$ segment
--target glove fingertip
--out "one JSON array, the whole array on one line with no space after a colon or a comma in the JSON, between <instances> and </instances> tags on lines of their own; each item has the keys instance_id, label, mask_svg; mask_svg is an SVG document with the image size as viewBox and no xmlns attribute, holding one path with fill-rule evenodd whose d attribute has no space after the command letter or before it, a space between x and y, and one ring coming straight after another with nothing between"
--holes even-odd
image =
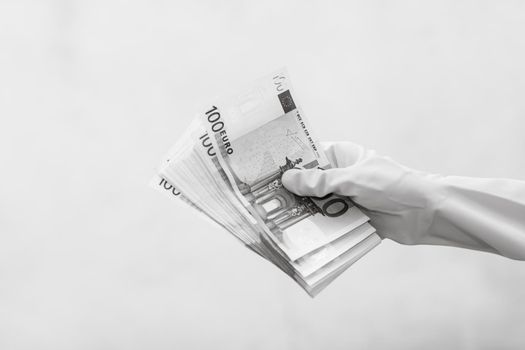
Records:
<instances>
[{"instance_id":1,"label":"glove fingertip","mask_svg":"<svg viewBox=\"0 0 525 350\"><path fill-rule=\"evenodd\" d=\"M295 193L298 189L298 178L300 171L301 170L295 169L291 169L289 170L285 171L281 179L281 181L284 187L288 190Z\"/></svg>"},{"instance_id":2,"label":"glove fingertip","mask_svg":"<svg viewBox=\"0 0 525 350\"><path fill-rule=\"evenodd\" d=\"M292 169L285 172L282 177L282 183L285 188L290 191L300 196L320 196L320 193L323 192L323 185L319 186L320 177L323 173L323 171L315 169L304 170Z\"/></svg>"}]
</instances>

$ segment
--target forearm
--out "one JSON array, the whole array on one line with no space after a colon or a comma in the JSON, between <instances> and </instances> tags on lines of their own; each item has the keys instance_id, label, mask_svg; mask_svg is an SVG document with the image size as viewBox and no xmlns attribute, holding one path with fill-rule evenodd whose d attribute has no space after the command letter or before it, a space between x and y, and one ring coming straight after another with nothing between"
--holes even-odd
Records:
<instances>
[{"instance_id":1,"label":"forearm","mask_svg":"<svg viewBox=\"0 0 525 350\"><path fill-rule=\"evenodd\" d=\"M434 216L428 230L421 243L449 245L491 252L515 259L525 260L525 182L521 181L505 179L489 179L458 177L452 176L436 178L439 193L434 204Z\"/></svg>"}]
</instances>

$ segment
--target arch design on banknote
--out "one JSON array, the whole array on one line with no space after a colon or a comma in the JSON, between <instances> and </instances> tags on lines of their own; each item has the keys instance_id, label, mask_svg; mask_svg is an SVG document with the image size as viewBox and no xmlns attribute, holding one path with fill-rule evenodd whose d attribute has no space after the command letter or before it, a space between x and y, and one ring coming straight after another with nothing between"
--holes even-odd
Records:
<instances>
[{"instance_id":1,"label":"arch design on banknote","mask_svg":"<svg viewBox=\"0 0 525 350\"><path fill-rule=\"evenodd\" d=\"M243 194L249 201L270 230L278 237L282 237L283 230L308 217L318 213L325 215L320 207L315 204L310 198L297 196L283 188L281 178L285 171L293 168L302 162L302 158L298 158L292 161L286 156L285 164L279 167L279 169L257 180L251 185L244 183L240 186Z\"/></svg>"}]
</instances>

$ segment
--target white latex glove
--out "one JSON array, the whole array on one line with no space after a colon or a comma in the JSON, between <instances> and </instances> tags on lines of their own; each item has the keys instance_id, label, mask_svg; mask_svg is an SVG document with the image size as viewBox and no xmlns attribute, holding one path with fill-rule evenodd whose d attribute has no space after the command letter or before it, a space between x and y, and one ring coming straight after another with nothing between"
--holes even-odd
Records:
<instances>
[{"instance_id":1,"label":"white latex glove","mask_svg":"<svg viewBox=\"0 0 525 350\"><path fill-rule=\"evenodd\" d=\"M335 168L326 170L313 169L307 170L289 170L282 177L283 185L289 190L301 196L324 196L329 193L333 193L349 196L371 219L371 223L382 238L388 238L403 244L430 244L454 246L496 253L514 259L525 260L525 182L511 179L490 179L443 176L416 171L403 166L388 158L350 142L322 144L326 153Z\"/></svg>"}]
</instances>

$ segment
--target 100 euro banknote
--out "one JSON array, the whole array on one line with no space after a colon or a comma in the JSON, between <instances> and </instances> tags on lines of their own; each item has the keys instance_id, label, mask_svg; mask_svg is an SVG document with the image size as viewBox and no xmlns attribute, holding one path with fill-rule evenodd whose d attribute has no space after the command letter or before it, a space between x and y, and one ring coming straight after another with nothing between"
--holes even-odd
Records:
<instances>
[{"instance_id":1,"label":"100 euro banknote","mask_svg":"<svg viewBox=\"0 0 525 350\"><path fill-rule=\"evenodd\" d=\"M218 99L201 113L202 123L206 128L217 151L217 158L239 200L247 209L253 218L283 254L294 261L338 239L367 222L369 218L358 209L349 198L335 195L328 195L322 198L312 197L299 197L282 187L281 178L284 172L292 168L308 169L312 168L329 169L331 165L316 141L306 119L293 98L292 89L287 72L283 69L252 84L244 93Z\"/></svg>"}]
</instances>

